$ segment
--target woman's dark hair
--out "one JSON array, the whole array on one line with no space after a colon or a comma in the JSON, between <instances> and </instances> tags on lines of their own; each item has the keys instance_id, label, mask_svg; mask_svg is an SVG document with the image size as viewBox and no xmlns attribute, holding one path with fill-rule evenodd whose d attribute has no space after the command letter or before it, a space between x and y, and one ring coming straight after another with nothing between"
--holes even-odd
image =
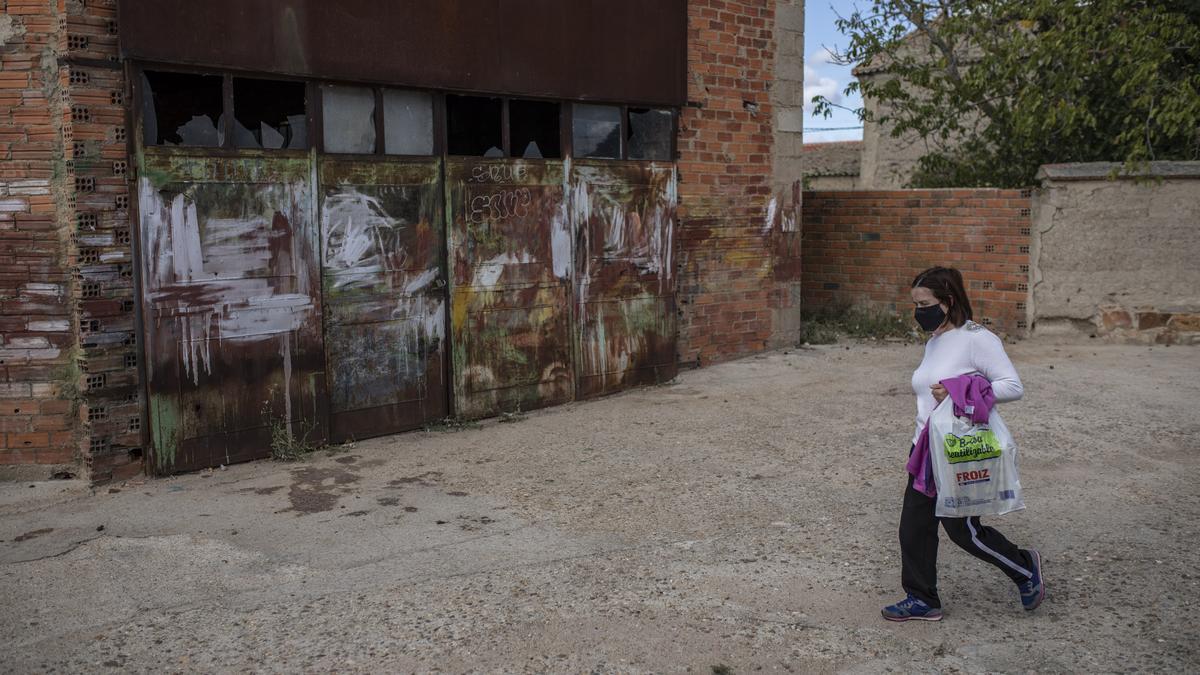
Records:
<instances>
[{"instance_id":1,"label":"woman's dark hair","mask_svg":"<svg viewBox=\"0 0 1200 675\"><path fill-rule=\"evenodd\" d=\"M912 283L912 288L921 287L929 289L940 303L945 304L949 308L948 315L950 322L956 327L960 327L973 317L971 306L966 293L962 275L957 269L944 267L932 267L922 272L915 277Z\"/></svg>"}]
</instances>

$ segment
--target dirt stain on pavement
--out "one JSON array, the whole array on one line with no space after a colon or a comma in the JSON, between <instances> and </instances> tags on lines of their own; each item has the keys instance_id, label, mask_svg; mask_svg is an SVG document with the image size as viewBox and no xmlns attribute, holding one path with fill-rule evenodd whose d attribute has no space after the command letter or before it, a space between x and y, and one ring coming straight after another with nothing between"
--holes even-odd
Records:
<instances>
[{"instance_id":1,"label":"dirt stain on pavement","mask_svg":"<svg viewBox=\"0 0 1200 675\"><path fill-rule=\"evenodd\" d=\"M332 510L343 495L353 492L352 485L362 478L357 474L342 468L303 467L292 471L293 480L288 495L291 507L280 512L295 511L300 515L304 515Z\"/></svg>"},{"instance_id":2,"label":"dirt stain on pavement","mask_svg":"<svg viewBox=\"0 0 1200 675\"><path fill-rule=\"evenodd\" d=\"M48 534L55 530L52 528L42 528L21 534L13 539L14 542L21 542L36 538L43 535Z\"/></svg>"},{"instance_id":3,"label":"dirt stain on pavement","mask_svg":"<svg viewBox=\"0 0 1200 675\"><path fill-rule=\"evenodd\" d=\"M435 471L431 471L415 476L405 477L389 481L388 485L392 487L399 487L410 484L415 484L425 486L430 486L442 478L442 472Z\"/></svg>"},{"instance_id":4,"label":"dirt stain on pavement","mask_svg":"<svg viewBox=\"0 0 1200 675\"><path fill-rule=\"evenodd\" d=\"M279 486L273 486L257 488L251 487L239 489L235 492L242 494L251 493L258 495L270 495L287 487L284 484Z\"/></svg>"}]
</instances>

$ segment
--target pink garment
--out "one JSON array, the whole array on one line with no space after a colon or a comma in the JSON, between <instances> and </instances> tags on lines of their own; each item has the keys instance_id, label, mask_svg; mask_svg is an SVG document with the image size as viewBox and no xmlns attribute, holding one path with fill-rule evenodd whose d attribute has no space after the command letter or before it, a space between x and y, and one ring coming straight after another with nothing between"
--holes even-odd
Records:
<instances>
[{"instance_id":1,"label":"pink garment","mask_svg":"<svg viewBox=\"0 0 1200 675\"><path fill-rule=\"evenodd\" d=\"M955 416L970 416L972 423L986 423L995 402L995 398L989 381L978 375L961 375L940 381L941 386L945 387L952 402ZM935 497L937 493L932 470L929 436L929 425L926 423L910 456L906 465L907 472L914 477L913 487L919 492L930 497Z\"/></svg>"}]
</instances>

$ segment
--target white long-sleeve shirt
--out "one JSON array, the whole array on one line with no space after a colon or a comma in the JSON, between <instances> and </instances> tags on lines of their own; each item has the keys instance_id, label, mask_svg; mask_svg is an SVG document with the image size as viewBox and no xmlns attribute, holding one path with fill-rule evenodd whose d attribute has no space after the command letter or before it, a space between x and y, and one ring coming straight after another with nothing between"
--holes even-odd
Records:
<instances>
[{"instance_id":1,"label":"white long-sleeve shirt","mask_svg":"<svg viewBox=\"0 0 1200 675\"><path fill-rule=\"evenodd\" d=\"M981 325L969 320L962 326L930 338L926 344L923 360L912 376L912 386L917 399L916 429L913 439L914 446L931 413L937 404L931 393L931 386L943 380L966 374L978 374L990 382L997 403L1018 400L1023 396L1023 386L1017 373L1006 353L1000 339Z\"/></svg>"}]
</instances>

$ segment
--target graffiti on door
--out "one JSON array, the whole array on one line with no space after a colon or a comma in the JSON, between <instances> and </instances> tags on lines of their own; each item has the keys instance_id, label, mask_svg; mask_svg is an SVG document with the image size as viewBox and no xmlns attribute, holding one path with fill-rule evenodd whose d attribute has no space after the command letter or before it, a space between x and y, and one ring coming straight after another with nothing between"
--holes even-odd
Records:
<instances>
[{"instance_id":1,"label":"graffiti on door","mask_svg":"<svg viewBox=\"0 0 1200 675\"><path fill-rule=\"evenodd\" d=\"M674 167L669 164L578 162L572 170L571 211L577 249L578 394L581 398L613 392L636 384L659 383L672 379L676 373L676 313L672 254L676 203L676 180Z\"/></svg>"},{"instance_id":2,"label":"graffiti on door","mask_svg":"<svg viewBox=\"0 0 1200 675\"><path fill-rule=\"evenodd\" d=\"M563 162L524 162L516 160L461 160L447 161L446 175L452 290L452 334L456 413L465 417L480 417L507 410L535 408L569 401L574 397L570 295L571 249Z\"/></svg>"},{"instance_id":3,"label":"graffiti on door","mask_svg":"<svg viewBox=\"0 0 1200 675\"><path fill-rule=\"evenodd\" d=\"M166 473L262 457L270 453L271 427L282 426L287 433L324 438L325 394L315 229L312 217L309 163L302 159L231 159L146 154L139 182L140 245L143 315L154 471Z\"/></svg>"},{"instance_id":4,"label":"graffiti on door","mask_svg":"<svg viewBox=\"0 0 1200 675\"><path fill-rule=\"evenodd\" d=\"M435 160L373 161L323 159L320 167L321 197L320 211L327 357L330 389L331 437L339 441L411 429L446 415L445 351L446 285L442 271L443 243L439 163Z\"/></svg>"}]
</instances>

